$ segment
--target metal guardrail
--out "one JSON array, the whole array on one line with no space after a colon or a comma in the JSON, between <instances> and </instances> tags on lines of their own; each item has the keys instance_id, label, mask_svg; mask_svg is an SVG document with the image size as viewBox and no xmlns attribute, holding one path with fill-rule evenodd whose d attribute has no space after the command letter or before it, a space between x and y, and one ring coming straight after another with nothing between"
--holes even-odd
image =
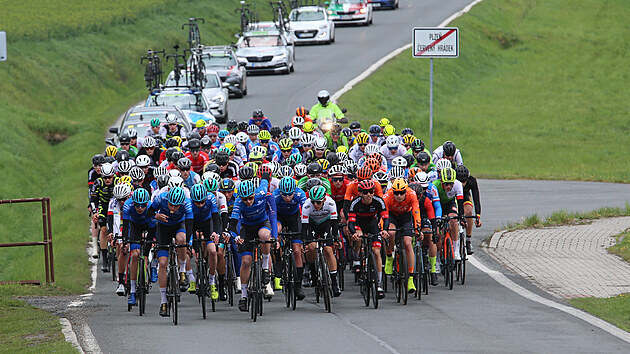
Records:
<instances>
[{"instance_id":1,"label":"metal guardrail","mask_svg":"<svg viewBox=\"0 0 630 354\"><path fill-rule=\"evenodd\" d=\"M54 283L54 272L53 251L51 222L51 218L50 197L45 197L43 198L32 198L20 199L0 200L0 204L10 204L34 202L41 202L42 209L43 231L43 241L10 243L0 243L0 248L7 247L38 246L44 246L45 269L46 283L50 284ZM27 280L16 281L22 284L39 284L39 281ZM16 283L14 282L0 282L1 283Z\"/></svg>"}]
</instances>

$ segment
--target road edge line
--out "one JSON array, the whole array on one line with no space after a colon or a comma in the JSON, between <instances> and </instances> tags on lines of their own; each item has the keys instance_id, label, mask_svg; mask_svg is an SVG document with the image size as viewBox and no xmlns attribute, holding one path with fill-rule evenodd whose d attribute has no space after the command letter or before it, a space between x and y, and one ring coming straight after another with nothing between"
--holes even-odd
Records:
<instances>
[{"instance_id":1,"label":"road edge line","mask_svg":"<svg viewBox=\"0 0 630 354\"><path fill-rule=\"evenodd\" d=\"M630 333L623 330L610 323L603 320L595 316L573 307L558 303L544 298L528 290L509 279L501 272L489 269L478 260L470 257L469 261L472 265L492 278L498 283L519 295L527 299L538 303L561 311L573 316L601 329L606 332L630 344Z\"/></svg>"},{"instance_id":2,"label":"road edge line","mask_svg":"<svg viewBox=\"0 0 630 354\"><path fill-rule=\"evenodd\" d=\"M348 82L339 90L334 93L331 97L331 101L336 102L342 95L351 90L354 86L368 77L387 62L405 50L410 48L413 44L409 43L396 49L377 61L360 74ZM443 27L447 25L455 19L470 11L471 8L484 0L474 0L474 1L465 6L463 9L455 13L440 23L437 27Z\"/></svg>"},{"instance_id":3,"label":"road edge line","mask_svg":"<svg viewBox=\"0 0 630 354\"><path fill-rule=\"evenodd\" d=\"M77 336L73 329L70 321L64 317L60 317L59 321L62 327L62 332L65 338L65 341L71 343L79 352L83 354L85 353L79 344Z\"/></svg>"}]
</instances>

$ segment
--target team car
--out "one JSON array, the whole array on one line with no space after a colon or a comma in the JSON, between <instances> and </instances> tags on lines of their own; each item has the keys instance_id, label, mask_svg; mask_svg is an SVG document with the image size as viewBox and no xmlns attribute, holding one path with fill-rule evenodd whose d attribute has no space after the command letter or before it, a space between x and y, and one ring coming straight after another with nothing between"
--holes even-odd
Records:
<instances>
[{"instance_id":1,"label":"team car","mask_svg":"<svg viewBox=\"0 0 630 354\"><path fill-rule=\"evenodd\" d=\"M216 119L211 112L211 107L217 107L216 103L211 102L200 90L194 90L188 87L166 87L161 90L157 90L151 93L145 102L145 106L174 106L180 108L184 113L191 123L195 124L200 119L204 120L208 123L215 123Z\"/></svg>"},{"instance_id":2,"label":"team car","mask_svg":"<svg viewBox=\"0 0 630 354\"><path fill-rule=\"evenodd\" d=\"M177 122L183 126L183 133L191 132L191 123L185 115L183 111L177 107L171 106L156 106L150 107L140 106L136 106L129 109L124 115L121 123L119 127L110 127L109 132L115 135L105 141L109 145L119 146L119 135L129 129L134 129L138 132L138 137L144 138L147 132L150 127L150 123L153 118L158 118L164 123L167 115L175 116L177 118Z\"/></svg>"},{"instance_id":3,"label":"team car","mask_svg":"<svg viewBox=\"0 0 630 354\"><path fill-rule=\"evenodd\" d=\"M330 18L337 23L342 24L354 24L369 25L373 23L373 10L372 5L366 0L331 0L327 12Z\"/></svg>"},{"instance_id":4,"label":"team car","mask_svg":"<svg viewBox=\"0 0 630 354\"><path fill-rule=\"evenodd\" d=\"M303 6L292 10L290 14L289 30L292 37L296 44L307 43L322 43L329 44L335 41L335 26L333 22L329 17L325 8L317 6Z\"/></svg>"},{"instance_id":5,"label":"team car","mask_svg":"<svg viewBox=\"0 0 630 354\"><path fill-rule=\"evenodd\" d=\"M399 0L366 0L372 5L373 9L387 9L385 8L391 9L395 9L399 7Z\"/></svg>"},{"instance_id":6,"label":"team car","mask_svg":"<svg viewBox=\"0 0 630 354\"><path fill-rule=\"evenodd\" d=\"M229 95L227 87L230 85L222 81L217 72L210 70L205 70L205 83L202 90L203 95L209 99L209 105L210 111L218 123L223 123L227 122L228 116L228 99ZM165 82L165 87L177 86L175 80L173 70L168 76ZM182 72L182 76L180 79L180 85L185 81L184 72Z\"/></svg>"},{"instance_id":7,"label":"team car","mask_svg":"<svg viewBox=\"0 0 630 354\"><path fill-rule=\"evenodd\" d=\"M207 70L213 70L218 73L222 81L229 84L227 88L230 94L238 98L247 95L247 72L243 63L239 63L236 55L232 46L204 46L202 50L202 60Z\"/></svg>"},{"instance_id":8,"label":"team car","mask_svg":"<svg viewBox=\"0 0 630 354\"><path fill-rule=\"evenodd\" d=\"M258 30L246 32L241 36L236 44L237 48L236 54L238 58L244 65L248 72L279 72L287 74L294 71L295 61L295 52L293 43L287 40L286 36L278 30L268 30L264 31Z\"/></svg>"}]
</instances>

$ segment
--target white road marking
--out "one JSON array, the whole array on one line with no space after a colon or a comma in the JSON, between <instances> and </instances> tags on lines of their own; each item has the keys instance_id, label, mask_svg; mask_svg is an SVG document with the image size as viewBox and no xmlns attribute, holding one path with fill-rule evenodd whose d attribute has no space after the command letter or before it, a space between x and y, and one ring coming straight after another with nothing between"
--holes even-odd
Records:
<instances>
[{"instance_id":1,"label":"white road marking","mask_svg":"<svg viewBox=\"0 0 630 354\"><path fill-rule=\"evenodd\" d=\"M62 317L59 319L62 327L62 332L64 336L66 341L72 344L79 352L83 354L85 353L81 347L79 343L76 335L72 328L72 326L70 322L67 318Z\"/></svg>"},{"instance_id":2,"label":"white road marking","mask_svg":"<svg viewBox=\"0 0 630 354\"><path fill-rule=\"evenodd\" d=\"M336 313L333 313L333 315L340 319L345 323L359 331L375 341L381 346L388 350L390 352L395 354L399 354L399 352L386 342L375 335L353 323L344 317Z\"/></svg>"},{"instance_id":3,"label":"white road marking","mask_svg":"<svg viewBox=\"0 0 630 354\"><path fill-rule=\"evenodd\" d=\"M78 325L79 328L78 331L82 339L83 347L86 353L103 353L99 346L97 341L87 323L83 323Z\"/></svg>"},{"instance_id":4,"label":"white road marking","mask_svg":"<svg viewBox=\"0 0 630 354\"><path fill-rule=\"evenodd\" d=\"M555 302L544 298L522 287L506 277L503 273L489 269L484 265L473 257L469 259L470 264L488 275L500 284L527 299L564 312L580 319L609 333L614 336L626 342L630 343L630 333L623 330L603 320L578 309Z\"/></svg>"}]
</instances>

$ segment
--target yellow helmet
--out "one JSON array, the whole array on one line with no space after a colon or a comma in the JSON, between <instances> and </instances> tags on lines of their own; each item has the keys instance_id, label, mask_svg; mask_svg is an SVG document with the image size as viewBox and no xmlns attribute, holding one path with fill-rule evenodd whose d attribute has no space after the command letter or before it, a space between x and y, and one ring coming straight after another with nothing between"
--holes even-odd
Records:
<instances>
[{"instance_id":1,"label":"yellow helmet","mask_svg":"<svg viewBox=\"0 0 630 354\"><path fill-rule=\"evenodd\" d=\"M408 185L407 181L401 178L398 178L394 180L391 185L391 189L395 192L406 191Z\"/></svg>"},{"instance_id":2,"label":"yellow helmet","mask_svg":"<svg viewBox=\"0 0 630 354\"><path fill-rule=\"evenodd\" d=\"M231 153L235 153L236 151L236 146L234 144L230 143L227 143L223 146L229 149L231 149L229 150L233 152Z\"/></svg>"},{"instance_id":3,"label":"yellow helmet","mask_svg":"<svg viewBox=\"0 0 630 354\"><path fill-rule=\"evenodd\" d=\"M348 153L348 149L345 145L341 145L337 147L336 152L342 152L347 154Z\"/></svg>"},{"instance_id":4,"label":"yellow helmet","mask_svg":"<svg viewBox=\"0 0 630 354\"><path fill-rule=\"evenodd\" d=\"M118 151L118 149L114 146L111 145L106 148L105 152L107 156L115 157Z\"/></svg>"},{"instance_id":5,"label":"yellow helmet","mask_svg":"<svg viewBox=\"0 0 630 354\"><path fill-rule=\"evenodd\" d=\"M202 119L198 119L200 120L197 120L196 124L196 128L201 128L206 127L206 121Z\"/></svg>"},{"instance_id":6,"label":"yellow helmet","mask_svg":"<svg viewBox=\"0 0 630 354\"><path fill-rule=\"evenodd\" d=\"M395 127L390 124L387 124L383 129L383 134L386 136L390 136L395 134L396 132L396 131Z\"/></svg>"},{"instance_id":7,"label":"yellow helmet","mask_svg":"<svg viewBox=\"0 0 630 354\"><path fill-rule=\"evenodd\" d=\"M417 139L415 136L407 134L403 136L403 143L406 144L410 144Z\"/></svg>"},{"instance_id":8,"label":"yellow helmet","mask_svg":"<svg viewBox=\"0 0 630 354\"><path fill-rule=\"evenodd\" d=\"M125 183L130 184L128 185L132 187L131 181L132 183L132 179L129 175L125 175L125 176L120 177L118 181L118 184Z\"/></svg>"},{"instance_id":9,"label":"yellow helmet","mask_svg":"<svg viewBox=\"0 0 630 354\"><path fill-rule=\"evenodd\" d=\"M259 165L256 163L252 162L248 162L243 166L248 166L253 169L254 173L254 177L257 173L257 169L258 171Z\"/></svg>"},{"instance_id":10,"label":"yellow helmet","mask_svg":"<svg viewBox=\"0 0 630 354\"><path fill-rule=\"evenodd\" d=\"M308 133L313 132L315 129L315 124L311 121L306 121L302 127L303 132Z\"/></svg>"},{"instance_id":11,"label":"yellow helmet","mask_svg":"<svg viewBox=\"0 0 630 354\"><path fill-rule=\"evenodd\" d=\"M369 139L369 135L367 133L363 132L362 132L357 135L356 140L357 144L367 144Z\"/></svg>"},{"instance_id":12,"label":"yellow helmet","mask_svg":"<svg viewBox=\"0 0 630 354\"><path fill-rule=\"evenodd\" d=\"M390 121L389 119L384 117L385 118L381 118L379 122L379 126L382 127L386 127L384 126L390 125Z\"/></svg>"},{"instance_id":13,"label":"yellow helmet","mask_svg":"<svg viewBox=\"0 0 630 354\"><path fill-rule=\"evenodd\" d=\"M328 160L324 159L319 159L318 158L317 163L322 167L323 171L327 171L328 170L330 166L330 162Z\"/></svg>"},{"instance_id":14,"label":"yellow helmet","mask_svg":"<svg viewBox=\"0 0 630 354\"><path fill-rule=\"evenodd\" d=\"M180 136L174 136L173 139L175 139L177 142L179 147L180 145L181 147L182 139Z\"/></svg>"}]
</instances>

